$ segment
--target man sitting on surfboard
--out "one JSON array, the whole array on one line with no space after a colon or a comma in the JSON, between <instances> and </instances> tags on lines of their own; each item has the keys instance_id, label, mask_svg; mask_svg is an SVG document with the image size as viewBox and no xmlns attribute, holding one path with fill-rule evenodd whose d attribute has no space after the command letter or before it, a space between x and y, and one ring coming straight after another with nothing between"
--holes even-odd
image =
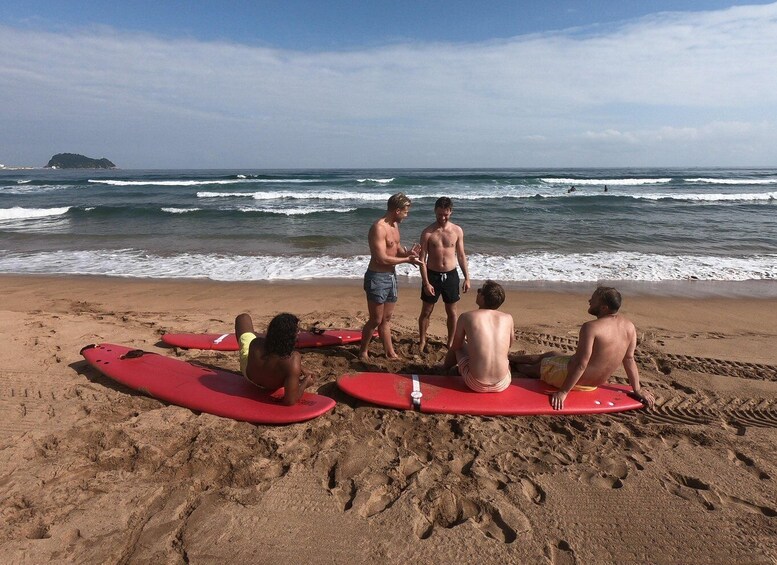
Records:
<instances>
[{"instance_id":1,"label":"man sitting on surfboard","mask_svg":"<svg viewBox=\"0 0 777 565\"><path fill-rule=\"evenodd\" d=\"M526 376L537 378L559 389L550 398L553 409L562 409L567 396L572 389L591 390L607 382L618 366L622 364L636 397L651 408L654 404L654 397L650 392L641 388L638 370L634 357L636 346L636 330L633 323L618 313L622 300L621 294L615 288L599 286L589 300L588 313L597 317L581 326L576 354L570 356L555 352L549 352L538 355L528 355L514 356L510 361L513 367Z\"/></svg>"},{"instance_id":2,"label":"man sitting on surfboard","mask_svg":"<svg viewBox=\"0 0 777 565\"><path fill-rule=\"evenodd\" d=\"M501 392L511 384L511 375L508 357L508 352L513 341L514 323L511 315L496 311L505 300L505 292L499 283L488 280L477 291L476 303L479 309L463 313L458 319L452 343L443 363L443 368L450 369L457 365L459 374L463 376L465 384L475 392Z\"/></svg>"},{"instance_id":3,"label":"man sitting on surfboard","mask_svg":"<svg viewBox=\"0 0 777 565\"><path fill-rule=\"evenodd\" d=\"M284 388L283 403L290 406L296 404L306 389L314 383L314 376L302 367L300 353L294 349L297 336L299 320L294 314L282 313L274 317L269 324L265 337L256 336L250 314L242 313L235 318L235 333L240 349L240 366L242 374L253 384L269 392Z\"/></svg>"}]
</instances>

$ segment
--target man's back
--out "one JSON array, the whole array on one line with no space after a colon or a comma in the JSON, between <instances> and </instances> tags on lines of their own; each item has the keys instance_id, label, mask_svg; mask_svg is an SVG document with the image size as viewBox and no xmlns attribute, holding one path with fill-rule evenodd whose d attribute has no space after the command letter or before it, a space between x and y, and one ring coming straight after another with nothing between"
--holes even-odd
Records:
<instances>
[{"instance_id":1,"label":"man's back","mask_svg":"<svg viewBox=\"0 0 777 565\"><path fill-rule=\"evenodd\" d=\"M467 342L467 352L470 358L470 367L473 374L484 383L493 383L497 382L510 372L509 364L507 355L511 344L514 326L512 315L489 309L479 309L462 314L457 323L462 325Z\"/></svg>"},{"instance_id":2,"label":"man's back","mask_svg":"<svg viewBox=\"0 0 777 565\"><path fill-rule=\"evenodd\" d=\"M626 318L616 314L602 317L585 323L581 328L579 347L579 354L583 354L586 348L590 348L590 356L587 367L579 383L585 385L597 385L602 384L620 367L627 355L633 355L636 344L636 331L632 322Z\"/></svg>"},{"instance_id":3,"label":"man's back","mask_svg":"<svg viewBox=\"0 0 777 565\"><path fill-rule=\"evenodd\" d=\"M248 379L259 386L269 390L275 390L285 386L288 376L299 377L300 371L300 353L295 351L289 357L281 357L277 355L267 354L264 350L264 338L257 338L251 343L246 374Z\"/></svg>"}]
</instances>

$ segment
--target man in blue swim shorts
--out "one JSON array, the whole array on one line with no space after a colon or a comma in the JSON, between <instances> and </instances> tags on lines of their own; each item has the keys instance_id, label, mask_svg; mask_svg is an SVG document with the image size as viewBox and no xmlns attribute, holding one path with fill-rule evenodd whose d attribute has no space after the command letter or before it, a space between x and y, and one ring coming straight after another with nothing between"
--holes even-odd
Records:
<instances>
[{"instance_id":1,"label":"man in blue swim shorts","mask_svg":"<svg viewBox=\"0 0 777 565\"><path fill-rule=\"evenodd\" d=\"M367 271L364 277L364 287L367 297L368 309L370 317L363 329L359 356L364 362L369 360L368 348L376 327L383 344L386 357L394 359L399 357L394 350L391 335L390 322L398 297L395 269L397 264L408 263L418 266L422 265L418 256L421 247L417 244L409 250L400 244L399 224L409 215L410 200L404 193L396 193L389 198L385 215L373 223L369 231L368 238L371 256Z\"/></svg>"},{"instance_id":2,"label":"man in blue swim shorts","mask_svg":"<svg viewBox=\"0 0 777 565\"><path fill-rule=\"evenodd\" d=\"M460 298L459 289L460 281L457 266L461 268L464 278L461 288L465 294L470 288L467 259L464 249L464 236L462 228L449 220L452 214L452 200L447 197L440 197L435 204L435 222L431 224L422 232L420 242L420 257L423 262L420 269L422 280L421 292L422 308L419 318L419 346L422 353L426 353L427 333L431 315L439 297L442 297L447 317L447 348L451 347L458 317L457 304Z\"/></svg>"}]
</instances>

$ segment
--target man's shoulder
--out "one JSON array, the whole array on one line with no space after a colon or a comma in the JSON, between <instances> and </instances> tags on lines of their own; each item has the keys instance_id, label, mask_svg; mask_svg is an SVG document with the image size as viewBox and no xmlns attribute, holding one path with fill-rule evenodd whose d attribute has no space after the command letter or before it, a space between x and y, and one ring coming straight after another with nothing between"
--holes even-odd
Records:
<instances>
[{"instance_id":1,"label":"man's shoulder","mask_svg":"<svg viewBox=\"0 0 777 565\"><path fill-rule=\"evenodd\" d=\"M383 216L374 222L373 223L370 229L370 233L382 233L386 231L390 228L390 225Z\"/></svg>"},{"instance_id":2,"label":"man's shoulder","mask_svg":"<svg viewBox=\"0 0 777 565\"><path fill-rule=\"evenodd\" d=\"M423 229L422 234L423 235L430 235L435 232L438 227L437 223L433 222Z\"/></svg>"}]
</instances>

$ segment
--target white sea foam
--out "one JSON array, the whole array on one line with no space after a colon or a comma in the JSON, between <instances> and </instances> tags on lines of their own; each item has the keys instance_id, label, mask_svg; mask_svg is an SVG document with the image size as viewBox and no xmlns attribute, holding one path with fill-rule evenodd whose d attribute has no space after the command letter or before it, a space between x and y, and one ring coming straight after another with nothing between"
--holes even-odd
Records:
<instances>
[{"instance_id":1,"label":"white sea foam","mask_svg":"<svg viewBox=\"0 0 777 565\"><path fill-rule=\"evenodd\" d=\"M69 211L71 207L45 208L33 208L14 207L10 208L0 209L0 221L13 220L20 220L40 218L52 216L57 216L65 214Z\"/></svg>"},{"instance_id":2,"label":"white sea foam","mask_svg":"<svg viewBox=\"0 0 777 565\"><path fill-rule=\"evenodd\" d=\"M356 180L360 183L364 183L369 182L381 184L387 184L392 182L396 179L394 178L361 178L363 179L358 179Z\"/></svg>"},{"instance_id":3,"label":"white sea foam","mask_svg":"<svg viewBox=\"0 0 777 565\"><path fill-rule=\"evenodd\" d=\"M220 185L228 185L241 183L245 183L247 180L230 179L232 180L171 180L167 181L155 180L126 181L122 180L99 180L89 179L88 183L102 184L114 186L183 186Z\"/></svg>"},{"instance_id":4,"label":"white sea foam","mask_svg":"<svg viewBox=\"0 0 777 565\"><path fill-rule=\"evenodd\" d=\"M224 281L247 280L263 281L326 278L361 279L370 258L364 255L349 257L313 256L232 256L220 254L178 254L163 257L139 250L120 249L116 250L63 251L24 253L0 251L0 272L9 273L88 274L128 277L165 278L205 278ZM470 274L473 279L492 279L505 282L537 281L590 282L605 280L649 281L653 282L693 280L722 281L777 280L777 254L737 257L651 255L628 252L582 254L530 253L506 257L474 254L470 257ZM398 273L419 280L418 270L402 264Z\"/></svg>"},{"instance_id":5,"label":"white sea foam","mask_svg":"<svg viewBox=\"0 0 777 565\"><path fill-rule=\"evenodd\" d=\"M17 180L17 184L26 184L31 182L32 181L28 179L26 180Z\"/></svg>"},{"instance_id":6,"label":"white sea foam","mask_svg":"<svg viewBox=\"0 0 777 565\"><path fill-rule=\"evenodd\" d=\"M355 211L357 208L274 208L258 207L260 208L241 207L238 211L245 212L257 212L289 216L306 215L317 213L345 213Z\"/></svg>"},{"instance_id":7,"label":"white sea foam","mask_svg":"<svg viewBox=\"0 0 777 565\"><path fill-rule=\"evenodd\" d=\"M564 178L541 178L540 180L545 183L552 184L577 185L596 185L629 186L633 186L655 184L663 184L671 182L672 178L638 178L616 179L586 179Z\"/></svg>"},{"instance_id":8,"label":"white sea foam","mask_svg":"<svg viewBox=\"0 0 777 565\"><path fill-rule=\"evenodd\" d=\"M20 184L22 183L16 185L1 187L3 194L35 194L68 189L73 188L72 185L40 185Z\"/></svg>"},{"instance_id":9,"label":"white sea foam","mask_svg":"<svg viewBox=\"0 0 777 565\"><path fill-rule=\"evenodd\" d=\"M168 213L177 214L182 214L197 211L202 209L200 208L184 208L166 207L162 207L161 210Z\"/></svg>"},{"instance_id":10,"label":"white sea foam","mask_svg":"<svg viewBox=\"0 0 777 565\"><path fill-rule=\"evenodd\" d=\"M763 193L712 193L708 194L700 193L662 193L640 194L631 194L625 195L636 199L655 200L672 200L687 201L710 202L732 202L761 201L772 201L777 200L777 192L767 192Z\"/></svg>"},{"instance_id":11,"label":"white sea foam","mask_svg":"<svg viewBox=\"0 0 777 565\"><path fill-rule=\"evenodd\" d=\"M705 183L714 184L737 185L762 185L777 184L777 178L767 179L735 179L727 178L723 179L719 178L686 178L684 182L693 183Z\"/></svg>"},{"instance_id":12,"label":"white sea foam","mask_svg":"<svg viewBox=\"0 0 777 565\"><path fill-rule=\"evenodd\" d=\"M375 201L387 201L391 194L366 193L356 193L341 191L308 191L304 192L282 191L254 192L226 192L198 191L196 197L201 198L249 197L258 200L352 200Z\"/></svg>"},{"instance_id":13,"label":"white sea foam","mask_svg":"<svg viewBox=\"0 0 777 565\"><path fill-rule=\"evenodd\" d=\"M103 184L114 186L190 186L223 185L262 183L295 184L314 183L319 183L323 181L316 179L300 179L296 178L282 179L256 179L240 176L236 179L188 180L181 179L179 180L133 180L89 179L88 183Z\"/></svg>"}]
</instances>

